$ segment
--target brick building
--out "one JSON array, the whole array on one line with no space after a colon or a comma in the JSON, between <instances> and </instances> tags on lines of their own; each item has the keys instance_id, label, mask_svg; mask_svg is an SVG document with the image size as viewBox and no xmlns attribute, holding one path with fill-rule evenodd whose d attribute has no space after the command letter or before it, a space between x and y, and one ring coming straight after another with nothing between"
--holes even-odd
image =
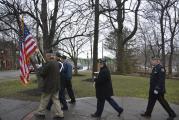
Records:
<instances>
[{"instance_id":1,"label":"brick building","mask_svg":"<svg viewBox=\"0 0 179 120\"><path fill-rule=\"evenodd\" d=\"M15 45L12 41L0 41L0 70L8 70L17 69L18 66L17 61L18 63L17 59L17 55L16 53L17 49Z\"/></svg>"}]
</instances>

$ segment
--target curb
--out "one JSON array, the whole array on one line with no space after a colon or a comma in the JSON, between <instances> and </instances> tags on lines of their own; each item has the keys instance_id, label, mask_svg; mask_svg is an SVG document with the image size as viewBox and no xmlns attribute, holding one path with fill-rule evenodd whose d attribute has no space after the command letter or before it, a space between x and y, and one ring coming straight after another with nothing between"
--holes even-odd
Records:
<instances>
[{"instance_id":1,"label":"curb","mask_svg":"<svg viewBox=\"0 0 179 120\"><path fill-rule=\"evenodd\" d=\"M31 111L31 112L26 114L21 120L32 120L33 116L33 114L35 110Z\"/></svg>"}]
</instances>

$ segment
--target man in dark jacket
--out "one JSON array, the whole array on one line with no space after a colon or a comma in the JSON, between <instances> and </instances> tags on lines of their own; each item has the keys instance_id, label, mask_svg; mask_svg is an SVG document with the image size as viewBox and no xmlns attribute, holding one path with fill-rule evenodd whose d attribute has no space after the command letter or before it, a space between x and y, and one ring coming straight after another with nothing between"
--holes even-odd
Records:
<instances>
[{"instance_id":1,"label":"man in dark jacket","mask_svg":"<svg viewBox=\"0 0 179 120\"><path fill-rule=\"evenodd\" d=\"M93 117L100 118L102 114L104 108L105 100L107 100L112 107L118 112L118 116L120 116L123 111L123 108L122 108L114 101L115 100L110 97L113 96L113 90L112 85L110 72L108 68L107 67L105 61L106 63L105 59L99 59L99 63L100 69L99 75L94 79L95 83L96 92L97 102L97 109L95 113L91 115Z\"/></svg>"},{"instance_id":2,"label":"man in dark jacket","mask_svg":"<svg viewBox=\"0 0 179 120\"><path fill-rule=\"evenodd\" d=\"M59 95L59 99L62 105L62 110L68 110L68 107L67 102L65 96L65 90L64 92L65 88L65 76L63 71L64 71L63 63L61 61L61 57L62 57L60 53L57 52L56 55L56 60L57 60L59 64L59 68L60 80L59 78L60 84ZM52 100L50 100L47 107L47 110L50 110L53 103Z\"/></svg>"},{"instance_id":3,"label":"man in dark jacket","mask_svg":"<svg viewBox=\"0 0 179 120\"><path fill-rule=\"evenodd\" d=\"M47 105L51 98L54 104L54 108L55 116L53 117L58 118L62 118L64 117L63 112L61 109L61 107L60 103L58 99L58 92L60 88L60 83L59 78L60 80L59 69L59 65L57 61L55 60L55 56L51 53L47 53L46 56L47 62L42 68L39 72L40 75L43 79L43 85L42 90L43 92L41 96L41 99L39 107L35 113L34 112L35 116L45 116L45 113Z\"/></svg>"},{"instance_id":4,"label":"man in dark jacket","mask_svg":"<svg viewBox=\"0 0 179 120\"><path fill-rule=\"evenodd\" d=\"M150 77L150 81L149 98L147 108L145 113L141 114L141 116L146 117L151 117L151 114L153 110L154 106L156 102L157 99L163 107L167 112L169 114L169 118L166 120L174 120L172 119L176 117L176 115L174 111L173 111L166 100L165 101L164 95L166 91L165 88L165 73L166 73L165 69L160 63L160 58L158 57L153 57L151 61L151 63L154 67L153 66L152 72Z\"/></svg>"}]
</instances>

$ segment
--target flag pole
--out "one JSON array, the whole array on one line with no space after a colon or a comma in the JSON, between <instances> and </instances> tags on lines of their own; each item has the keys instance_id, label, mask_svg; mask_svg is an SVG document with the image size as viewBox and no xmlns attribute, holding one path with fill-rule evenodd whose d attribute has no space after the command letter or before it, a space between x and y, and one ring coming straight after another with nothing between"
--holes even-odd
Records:
<instances>
[{"instance_id":1,"label":"flag pole","mask_svg":"<svg viewBox=\"0 0 179 120\"><path fill-rule=\"evenodd\" d=\"M39 49L39 53L42 58L42 59L45 63L46 61L43 56L40 50Z\"/></svg>"}]
</instances>

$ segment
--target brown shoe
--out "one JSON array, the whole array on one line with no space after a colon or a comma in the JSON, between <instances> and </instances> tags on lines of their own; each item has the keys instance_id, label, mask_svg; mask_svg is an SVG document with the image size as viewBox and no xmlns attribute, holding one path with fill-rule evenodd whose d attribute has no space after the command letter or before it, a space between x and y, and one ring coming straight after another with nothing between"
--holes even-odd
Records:
<instances>
[{"instance_id":1,"label":"brown shoe","mask_svg":"<svg viewBox=\"0 0 179 120\"><path fill-rule=\"evenodd\" d=\"M60 116L59 116L55 116L54 115L53 120L63 120L65 118Z\"/></svg>"},{"instance_id":2,"label":"brown shoe","mask_svg":"<svg viewBox=\"0 0 179 120\"><path fill-rule=\"evenodd\" d=\"M34 112L34 116L37 117L45 117L45 113L43 113L36 111L38 112Z\"/></svg>"}]
</instances>

